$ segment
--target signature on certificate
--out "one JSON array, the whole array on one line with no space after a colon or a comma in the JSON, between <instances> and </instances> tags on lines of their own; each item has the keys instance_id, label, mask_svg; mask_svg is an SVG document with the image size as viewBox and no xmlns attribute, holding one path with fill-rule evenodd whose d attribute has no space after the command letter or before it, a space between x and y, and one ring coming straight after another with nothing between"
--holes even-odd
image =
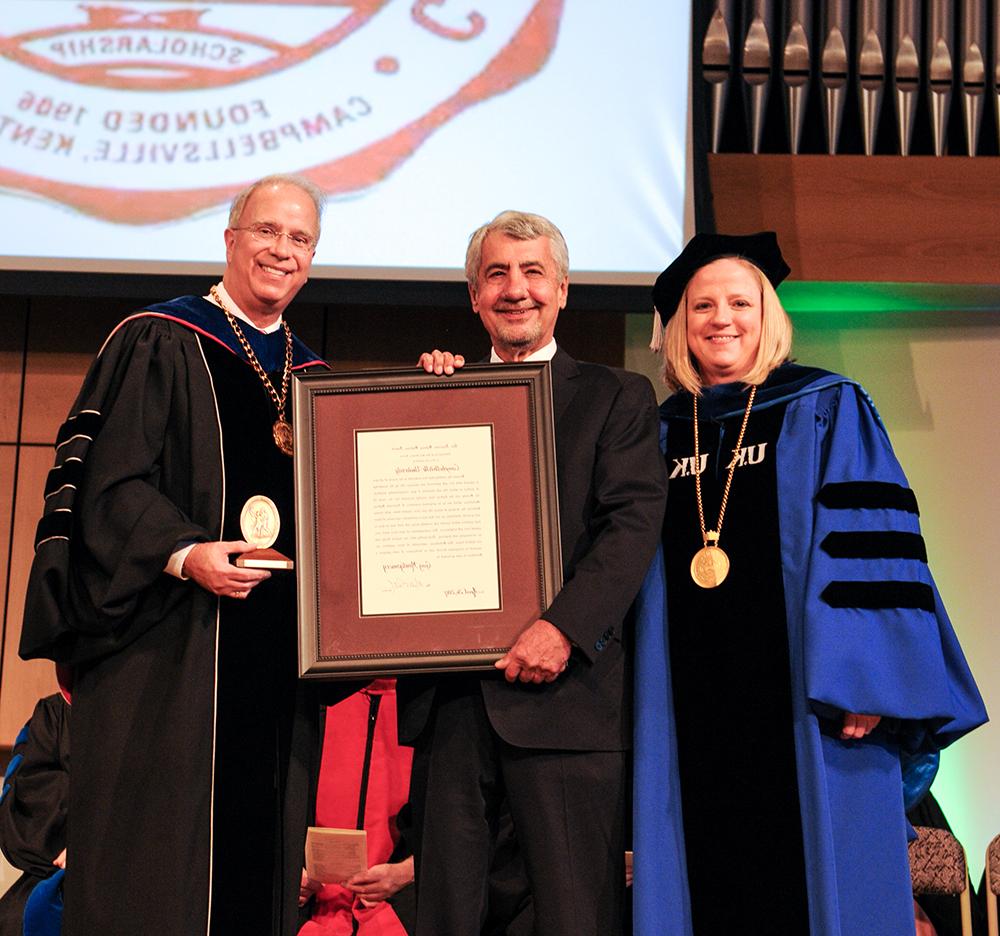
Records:
<instances>
[{"instance_id":1,"label":"signature on certificate","mask_svg":"<svg viewBox=\"0 0 1000 936\"><path fill-rule=\"evenodd\" d=\"M478 597L480 590L474 586L461 586L444 589L443 593L445 597Z\"/></svg>"},{"instance_id":2,"label":"signature on certificate","mask_svg":"<svg viewBox=\"0 0 1000 936\"><path fill-rule=\"evenodd\" d=\"M383 575L393 572L404 574L429 571L432 567L432 563L427 561L405 560L382 564Z\"/></svg>"},{"instance_id":3,"label":"signature on certificate","mask_svg":"<svg viewBox=\"0 0 1000 936\"><path fill-rule=\"evenodd\" d=\"M423 589L429 587L425 581L419 578L389 577L386 582L386 587L383 591L390 592L411 589Z\"/></svg>"}]
</instances>

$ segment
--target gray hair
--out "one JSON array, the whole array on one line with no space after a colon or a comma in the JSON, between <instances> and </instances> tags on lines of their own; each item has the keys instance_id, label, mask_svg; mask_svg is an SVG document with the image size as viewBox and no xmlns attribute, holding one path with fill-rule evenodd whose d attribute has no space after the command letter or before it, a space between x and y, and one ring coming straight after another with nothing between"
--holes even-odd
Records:
<instances>
[{"instance_id":1,"label":"gray hair","mask_svg":"<svg viewBox=\"0 0 1000 936\"><path fill-rule=\"evenodd\" d=\"M520 240L533 240L543 236L549 239L553 258L557 266L560 280L569 274L569 262L568 249L563 235L552 222L540 215L524 212L508 210L499 214L491 221L477 229L470 237L466 256L465 271L468 284L475 289L477 283L483 244L487 236L492 233L499 233Z\"/></svg>"},{"instance_id":2,"label":"gray hair","mask_svg":"<svg viewBox=\"0 0 1000 936\"><path fill-rule=\"evenodd\" d=\"M229 214L228 227L234 229L238 226L240 218L246 203L254 192L261 188L268 186L288 185L298 188L310 198L315 208L317 217L317 241L320 233L320 223L326 200L325 194L319 186L304 176L293 174L273 174L264 177L254 182L236 194L232 201Z\"/></svg>"}]
</instances>

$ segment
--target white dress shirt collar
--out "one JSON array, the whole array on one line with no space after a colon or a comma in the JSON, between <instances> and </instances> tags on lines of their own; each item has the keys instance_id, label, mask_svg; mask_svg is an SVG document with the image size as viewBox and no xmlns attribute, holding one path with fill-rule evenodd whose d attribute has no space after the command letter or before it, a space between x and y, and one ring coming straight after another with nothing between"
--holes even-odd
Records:
<instances>
[{"instance_id":1,"label":"white dress shirt collar","mask_svg":"<svg viewBox=\"0 0 1000 936\"><path fill-rule=\"evenodd\" d=\"M557 342L553 337L548 344L530 354L519 363L539 362L551 360L557 352ZM490 363L505 363L497 353L493 347L491 350Z\"/></svg>"}]
</instances>

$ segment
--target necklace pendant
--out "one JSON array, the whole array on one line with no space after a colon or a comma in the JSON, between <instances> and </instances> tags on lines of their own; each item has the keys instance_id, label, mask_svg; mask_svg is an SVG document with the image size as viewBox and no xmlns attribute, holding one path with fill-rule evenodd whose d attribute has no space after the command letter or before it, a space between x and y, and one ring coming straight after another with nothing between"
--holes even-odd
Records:
<instances>
[{"instance_id":1,"label":"necklace pendant","mask_svg":"<svg viewBox=\"0 0 1000 936\"><path fill-rule=\"evenodd\" d=\"M694 582L701 588L714 588L721 584L728 575L730 564L728 557L722 548L716 545L706 545L695 553L690 566L690 573Z\"/></svg>"},{"instance_id":2,"label":"necklace pendant","mask_svg":"<svg viewBox=\"0 0 1000 936\"><path fill-rule=\"evenodd\" d=\"M283 414L280 414L273 426L273 438L278 449L283 453L290 457L293 455L293 433L291 425L288 423Z\"/></svg>"}]
</instances>

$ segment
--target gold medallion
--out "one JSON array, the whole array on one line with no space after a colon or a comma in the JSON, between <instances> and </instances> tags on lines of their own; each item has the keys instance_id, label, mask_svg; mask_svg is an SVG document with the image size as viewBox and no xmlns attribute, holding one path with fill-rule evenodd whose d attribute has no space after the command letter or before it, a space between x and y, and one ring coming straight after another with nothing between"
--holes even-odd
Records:
<instances>
[{"instance_id":1,"label":"gold medallion","mask_svg":"<svg viewBox=\"0 0 1000 936\"><path fill-rule=\"evenodd\" d=\"M755 384L751 389L731 461L728 466L728 473L721 500L716 530L706 530L701 485L701 471L696 469L694 477L699 524L704 545L693 557L690 567L691 577L700 588L714 588L723 582L728 575L730 563L727 555L718 545L736 465L757 389ZM693 395L693 424L695 465L700 466L698 419L698 394Z\"/></svg>"},{"instance_id":2,"label":"gold medallion","mask_svg":"<svg viewBox=\"0 0 1000 936\"><path fill-rule=\"evenodd\" d=\"M280 414L278 419L273 426L273 436L275 443L279 450L290 457L293 455L293 433L291 425L286 421L283 414Z\"/></svg>"},{"instance_id":3,"label":"gold medallion","mask_svg":"<svg viewBox=\"0 0 1000 936\"><path fill-rule=\"evenodd\" d=\"M714 588L723 582L727 576L730 566L729 560L725 552L718 545L705 546L696 552L691 562L690 571L692 578L697 585L703 588Z\"/></svg>"},{"instance_id":4,"label":"gold medallion","mask_svg":"<svg viewBox=\"0 0 1000 936\"><path fill-rule=\"evenodd\" d=\"M275 443L279 450L290 457L293 455L293 435L291 427L285 418L284 412L287 399L293 358L293 343L291 331L287 321L282 321L285 337L285 354L280 393L278 393L261 364L232 312L226 307L215 285L210 289L210 295L223 311L249 362L254 369L275 405L278 415L272 431Z\"/></svg>"},{"instance_id":5,"label":"gold medallion","mask_svg":"<svg viewBox=\"0 0 1000 936\"><path fill-rule=\"evenodd\" d=\"M280 529L280 517L277 507L271 499L263 495L253 495L243 506L240 517L240 526L245 541L259 549L268 549L276 542Z\"/></svg>"}]
</instances>

